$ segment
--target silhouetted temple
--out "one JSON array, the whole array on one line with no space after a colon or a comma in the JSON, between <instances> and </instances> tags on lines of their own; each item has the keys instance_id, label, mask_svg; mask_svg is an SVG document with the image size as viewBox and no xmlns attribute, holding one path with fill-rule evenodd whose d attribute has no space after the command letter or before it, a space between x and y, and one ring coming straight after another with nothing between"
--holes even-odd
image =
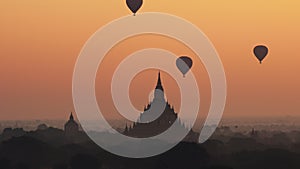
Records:
<instances>
[{"instance_id":1,"label":"silhouetted temple","mask_svg":"<svg viewBox=\"0 0 300 169\"><path fill-rule=\"evenodd\" d=\"M72 112L71 113L69 119L66 123L64 127L65 136L70 137L74 137L78 134L79 130L79 126L75 120L74 119Z\"/></svg>"},{"instance_id":2,"label":"silhouetted temple","mask_svg":"<svg viewBox=\"0 0 300 169\"><path fill-rule=\"evenodd\" d=\"M154 97L152 101L144 108L144 112L142 112L137 122L134 122L133 125L128 126L126 125L125 129L123 134L128 136L140 138L152 137L161 133L168 129L170 126L176 122L176 120L181 121L178 118L178 114L174 111L174 107L169 104L168 101L166 101L164 93L164 89L162 85L160 73L158 75L158 79L154 94ZM191 128L188 134L183 141L193 142L197 142L198 141L199 133L194 132ZM181 129L185 129L185 126L180 122L180 123L176 123ZM163 112L157 112L162 106L163 104ZM157 115L159 117L157 118L150 118L155 116L158 113L162 113ZM148 120L151 119L153 120Z\"/></svg>"}]
</instances>

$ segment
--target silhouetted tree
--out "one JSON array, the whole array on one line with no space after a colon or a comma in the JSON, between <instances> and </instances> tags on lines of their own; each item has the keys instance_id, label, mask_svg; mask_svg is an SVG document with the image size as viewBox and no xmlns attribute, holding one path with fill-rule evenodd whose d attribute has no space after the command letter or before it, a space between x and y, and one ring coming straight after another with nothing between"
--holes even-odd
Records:
<instances>
[{"instance_id":1,"label":"silhouetted tree","mask_svg":"<svg viewBox=\"0 0 300 169\"><path fill-rule=\"evenodd\" d=\"M99 160L95 157L90 155L84 154L79 154L74 156L73 156L70 163L71 169L99 169L101 165L100 164Z\"/></svg>"},{"instance_id":2,"label":"silhouetted tree","mask_svg":"<svg viewBox=\"0 0 300 169\"><path fill-rule=\"evenodd\" d=\"M0 159L0 169L12 169L11 162L7 159L4 158Z\"/></svg>"},{"instance_id":3,"label":"silhouetted tree","mask_svg":"<svg viewBox=\"0 0 300 169\"><path fill-rule=\"evenodd\" d=\"M54 169L68 169L68 165L66 164L57 164L52 167Z\"/></svg>"},{"instance_id":4,"label":"silhouetted tree","mask_svg":"<svg viewBox=\"0 0 300 169\"><path fill-rule=\"evenodd\" d=\"M30 169L29 165L24 163L18 163L15 168L16 169Z\"/></svg>"},{"instance_id":5,"label":"silhouetted tree","mask_svg":"<svg viewBox=\"0 0 300 169\"><path fill-rule=\"evenodd\" d=\"M157 168L158 167L160 167L166 169L168 168L173 169L183 169L181 168L190 169L197 169L207 167L207 165L209 161L209 156L205 149L200 146L199 144L193 143L180 143L175 147L171 150L162 155L161 156L158 162Z\"/></svg>"},{"instance_id":6,"label":"silhouetted tree","mask_svg":"<svg viewBox=\"0 0 300 169\"><path fill-rule=\"evenodd\" d=\"M208 169L232 169L234 168L223 166L213 166Z\"/></svg>"}]
</instances>

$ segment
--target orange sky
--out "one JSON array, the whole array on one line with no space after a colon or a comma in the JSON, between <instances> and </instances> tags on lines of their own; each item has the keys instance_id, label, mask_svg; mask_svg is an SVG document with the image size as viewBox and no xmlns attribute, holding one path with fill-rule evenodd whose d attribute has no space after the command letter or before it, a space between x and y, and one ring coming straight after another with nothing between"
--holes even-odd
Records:
<instances>
[{"instance_id":1,"label":"orange sky","mask_svg":"<svg viewBox=\"0 0 300 169\"><path fill-rule=\"evenodd\" d=\"M160 0L144 0L144 4L140 12L163 12L172 14L186 19L198 26L211 40L219 53L227 75L228 95L225 116L246 116L299 115L300 93L299 64L300 24L299 20L300 16L299 8L300 4L299 0L289 0L263 1L259 0L245 1L236 0L218 1L210 1L192 0L188 1ZM0 4L0 76L1 80L0 91L0 119L49 119L66 118L69 111L73 110L72 96L71 89L73 68L79 53L84 43L97 29L113 20L130 13L123 0L116 0L104 1L98 0L88 1L78 0L74 1L64 0L39 1L35 0L18 1L2 0ZM163 37L152 37L147 36L132 38L116 47L117 51L111 51L110 57L116 57L115 53L120 53L122 58L131 50L140 48L157 46L165 48L175 53L179 53L179 49L184 50L184 47L173 47L156 42L159 38L162 42ZM257 44L267 44L270 49L270 53L263 65L259 65L252 53L252 48ZM198 81L203 82L203 92L209 97L207 90L207 81L201 72L202 68L196 67L192 70L200 75ZM132 90L132 97L141 98L141 102L145 102L147 93L140 96ZM150 73L152 86L156 80L154 72ZM136 83L131 85L138 86L142 81L137 77ZM176 102L176 96L169 96ZM168 38L164 41L173 41ZM141 39L145 42L140 44ZM150 83L148 90L152 87ZM141 103L137 102L136 106Z\"/></svg>"}]
</instances>

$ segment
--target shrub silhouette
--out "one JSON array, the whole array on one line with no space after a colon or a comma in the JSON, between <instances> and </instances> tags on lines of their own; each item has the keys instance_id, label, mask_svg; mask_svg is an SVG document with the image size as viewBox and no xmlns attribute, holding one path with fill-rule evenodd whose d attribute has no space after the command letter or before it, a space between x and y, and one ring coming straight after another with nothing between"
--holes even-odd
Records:
<instances>
[{"instance_id":1,"label":"shrub silhouette","mask_svg":"<svg viewBox=\"0 0 300 169\"><path fill-rule=\"evenodd\" d=\"M90 155L84 154L80 154L73 156L70 163L71 167L71 169L99 169L101 165L100 164L99 160L95 157Z\"/></svg>"}]
</instances>

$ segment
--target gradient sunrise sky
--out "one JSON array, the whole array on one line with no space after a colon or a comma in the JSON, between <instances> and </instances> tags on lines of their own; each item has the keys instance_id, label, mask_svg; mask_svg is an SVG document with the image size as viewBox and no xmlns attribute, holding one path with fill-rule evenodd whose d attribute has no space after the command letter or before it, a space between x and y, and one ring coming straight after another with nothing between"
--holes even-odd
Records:
<instances>
[{"instance_id":1,"label":"gradient sunrise sky","mask_svg":"<svg viewBox=\"0 0 300 169\"><path fill-rule=\"evenodd\" d=\"M236 0L219 1L215 0L208 1L196 0L185 1L163 0L144 0L144 4L139 12L162 12L172 14L186 19L198 26L208 37L215 46L223 62L227 78L228 92L227 103L224 116L272 116L299 115L300 95L299 63L300 25L300 0L269 0L265 1L257 0L246 1ZM90 1L76 0L57 0L45 1L31 0L21 1L1 0L0 6L0 120L13 119L51 119L66 118L69 112L74 110L72 100L72 76L75 63L81 48L90 36L102 26L120 17L131 14L127 7L124 0L94 0ZM107 62L114 63L108 66L104 62L96 82L101 83L103 78L110 78L111 72L120 60L136 50L151 47L158 47L169 50L179 55L183 53L193 54L183 45L176 41L169 38L152 35L145 35L128 39L117 45L107 56ZM155 86L157 72L153 70L139 74L132 83L131 96L135 106L139 108L143 107L148 98L148 92ZM199 92L209 99L209 84L206 72L198 61L193 69L201 88ZM163 80L169 100L176 106L179 102L177 87L167 74L163 74ZM270 48L270 52L262 66L256 61L252 53L252 48L258 44L265 44ZM99 100L110 100L102 94L110 90L106 87L97 89ZM204 101L203 113L207 108L210 101ZM107 111L113 111L112 107L107 106ZM142 87L138 87L144 83L147 83Z\"/></svg>"}]
</instances>

